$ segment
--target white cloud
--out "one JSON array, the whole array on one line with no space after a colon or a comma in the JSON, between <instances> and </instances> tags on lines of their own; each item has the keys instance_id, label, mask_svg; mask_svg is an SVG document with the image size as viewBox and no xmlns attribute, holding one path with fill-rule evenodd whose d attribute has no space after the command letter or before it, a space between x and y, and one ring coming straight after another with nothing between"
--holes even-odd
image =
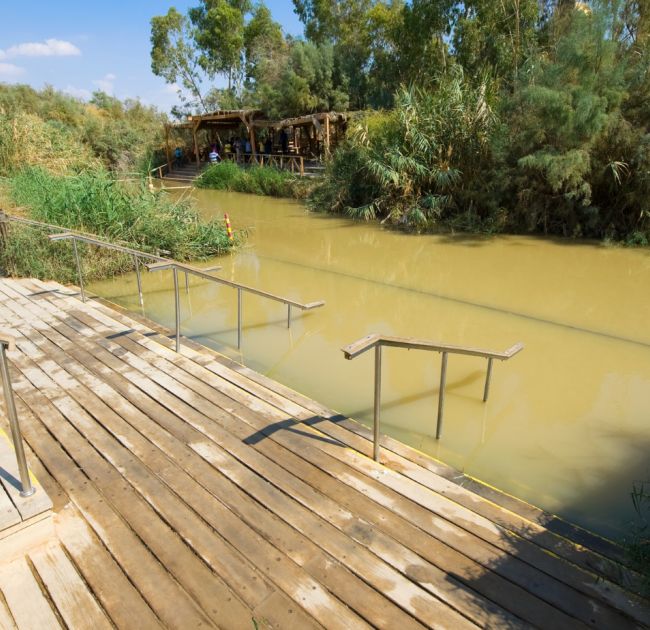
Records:
<instances>
[{"instance_id":1,"label":"white cloud","mask_svg":"<svg viewBox=\"0 0 650 630\"><path fill-rule=\"evenodd\" d=\"M12 46L4 51L0 49L0 59L8 59L18 57L37 57L60 56L77 56L81 55L80 49L70 42L51 38L41 42L28 42Z\"/></svg>"},{"instance_id":2,"label":"white cloud","mask_svg":"<svg viewBox=\"0 0 650 630\"><path fill-rule=\"evenodd\" d=\"M82 88L78 88L71 85L69 85L62 91L65 93L76 98L84 100L89 100L92 95L90 91L86 89Z\"/></svg>"},{"instance_id":3,"label":"white cloud","mask_svg":"<svg viewBox=\"0 0 650 630\"><path fill-rule=\"evenodd\" d=\"M0 62L0 77L16 77L24 73L24 68L15 65L10 63L4 63Z\"/></svg>"},{"instance_id":4,"label":"white cloud","mask_svg":"<svg viewBox=\"0 0 650 630\"><path fill-rule=\"evenodd\" d=\"M99 90L111 95L113 94L114 88L114 82L117 77L112 73L108 73L101 79L94 80L93 83Z\"/></svg>"}]
</instances>

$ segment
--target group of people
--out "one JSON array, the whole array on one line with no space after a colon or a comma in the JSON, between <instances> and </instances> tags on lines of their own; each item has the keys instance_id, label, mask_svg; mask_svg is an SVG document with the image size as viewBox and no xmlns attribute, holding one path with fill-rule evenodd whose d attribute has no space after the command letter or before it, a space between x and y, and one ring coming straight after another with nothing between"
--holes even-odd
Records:
<instances>
[{"instance_id":1,"label":"group of people","mask_svg":"<svg viewBox=\"0 0 650 630\"><path fill-rule=\"evenodd\" d=\"M217 140L210 145L205 147L200 151L199 158L202 161L207 161L212 164L216 164L222 161L221 155L222 151L226 155L232 154L238 163L245 162L250 162L253 148L249 137L231 137L223 146L217 136ZM196 160L196 155L193 149L183 149L177 145L174 151L174 166L179 167L188 161L192 162ZM257 154L271 155L273 152L273 142L271 136L268 134L263 144L260 140L257 150ZM288 154L288 135L284 129L282 129L279 136L280 146L280 153L285 155Z\"/></svg>"}]
</instances>

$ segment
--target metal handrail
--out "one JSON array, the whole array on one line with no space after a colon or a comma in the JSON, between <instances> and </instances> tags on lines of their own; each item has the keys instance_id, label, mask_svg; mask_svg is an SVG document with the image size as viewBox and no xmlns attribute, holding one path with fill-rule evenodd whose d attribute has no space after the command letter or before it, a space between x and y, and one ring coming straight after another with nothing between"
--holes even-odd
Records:
<instances>
[{"instance_id":1,"label":"metal handrail","mask_svg":"<svg viewBox=\"0 0 650 630\"><path fill-rule=\"evenodd\" d=\"M184 272L187 278L189 274L237 289L237 348L241 349L242 335L242 296L243 292L251 293L268 299L286 304L288 309L287 318L287 328L291 327L292 307L307 311L324 306L325 302L321 300L305 304L233 281L211 275L207 269L202 269L173 261L167 261L146 265L150 271L172 270L173 274L175 298L175 320L176 350L180 351L180 300L178 288L178 271Z\"/></svg>"},{"instance_id":2,"label":"metal handrail","mask_svg":"<svg viewBox=\"0 0 650 630\"><path fill-rule=\"evenodd\" d=\"M379 461L380 410L381 400L381 375L382 357L381 350L383 346L438 352L442 354L436 435L436 439L440 439L442 431L447 364L448 354L458 354L486 358L488 362L483 397L483 402L487 402L491 379L493 360L506 361L524 349L524 344L519 342L502 352L481 349L440 343L426 340L375 334L371 334L346 346L342 350L346 359L351 360L371 349L375 349L374 411L373 416L373 457L375 461Z\"/></svg>"},{"instance_id":3,"label":"metal handrail","mask_svg":"<svg viewBox=\"0 0 650 630\"><path fill-rule=\"evenodd\" d=\"M143 258L158 261L165 261L169 259L157 255L97 239L95 235L68 229L61 226L45 223L7 214L0 209L0 223L15 222L56 232L65 231L61 233L47 236L52 241L72 239L82 301L86 302L86 297L80 261L76 241L81 241L128 254L133 257L137 280L140 305L144 306L139 259ZM189 291L188 281L186 277L186 287Z\"/></svg>"},{"instance_id":4,"label":"metal handrail","mask_svg":"<svg viewBox=\"0 0 650 630\"><path fill-rule=\"evenodd\" d=\"M323 306L326 302L320 301L305 304L249 286L213 276L208 273L220 270L221 266L214 266L202 269L174 261L168 258L101 240L94 236L79 232L67 231L62 233L48 235L48 239L52 241L72 240L78 279L82 301L86 303L87 299L83 278L83 273L77 245L77 241L112 250L132 256L134 261L140 305L144 306L140 264L138 260L142 258L154 261L153 265L146 265L149 270L154 271L165 269L173 269L174 273L175 300L176 306L176 350L180 351L180 302L178 292L178 270L185 274L185 282L186 292L189 292L189 275L193 275L238 289L238 334L237 347L241 349L242 335L242 292L249 292L276 301L286 304L288 308L287 321L287 328L291 327L292 306L303 310L310 310ZM62 227L13 216L0 211L0 222L17 222L52 230L62 230Z\"/></svg>"},{"instance_id":5,"label":"metal handrail","mask_svg":"<svg viewBox=\"0 0 650 630\"><path fill-rule=\"evenodd\" d=\"M86 302L86 297L80 258L78 252L77 241L79 241L112 250L132 256L134 261L140 305L144 305L139 258L145 258L159 262L169 260L166 258L145 252L128 247L118 245L95 238L70 232L48 235L48 239L52 241L72 240L82 301Z\"/></svg>"},{"instance_id":6,"label":"metal handrail","mask_svg":"<svg viewBox=\"0 0 650 630\"><path fill-rule=\"evenodd\" d=\"M32 485L26 461L21 432L16 409L10 377L7 358L6 351L15 349L15 340L13 335L4 331L0 330L0 378L2 381L5 404L10 425L11 434L17 461L21 483L20 497L29 497L35 493L35 487Z\"/></svg>"}]
</instances>

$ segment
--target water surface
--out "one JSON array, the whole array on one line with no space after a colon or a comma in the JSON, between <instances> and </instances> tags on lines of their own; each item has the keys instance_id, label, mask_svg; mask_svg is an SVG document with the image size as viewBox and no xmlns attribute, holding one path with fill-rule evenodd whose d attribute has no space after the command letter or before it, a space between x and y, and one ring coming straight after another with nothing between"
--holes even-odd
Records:
<instances>
[{"instance_id":1,"label":"water surface","mask_svg":"<svg viewBox=\"0 0 650 630\"><path fill-rule=\"evenodd\" d=\"M526 350L507 363L495 362L489 401L481 402L486 360L454 355L449 356L443 439L436 441L435 432L440 355L396 349L384 349L382 431L506 491L605 535L618 536L633 514L629 493L635 480L650 479L650 252L522 237L481 238L409 235L339 218L309 214L299 202L212 191L193 192L206 218L229 213L234 229L249 228L248 244L236 253L218 260L224 277L306 302L325 299L325 308L295 316L290 331L286 327L286 307L256 296L244 295L244 341L241 354L236 349L236 291L192 278L189 294L182 293L183 332L345 414L372 423L373 353L346 362L339 348L367 334L375 332L502 350L521 340ZM169 273L145 275L145 315L173 327L173 297ZM98 294L139 312L133 274L91 286Z\"/></svg>"}]
</instances>

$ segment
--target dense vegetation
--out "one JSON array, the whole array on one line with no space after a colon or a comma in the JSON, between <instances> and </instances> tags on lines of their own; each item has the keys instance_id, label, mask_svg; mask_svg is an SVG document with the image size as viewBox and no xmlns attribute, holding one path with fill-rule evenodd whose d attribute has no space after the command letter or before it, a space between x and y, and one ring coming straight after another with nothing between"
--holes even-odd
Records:
<instances>
[{"instance_id":1,"label":"dense vegetation","mask_svg":"<svg viewBox=\"0 0 650 630\"><path fill-rule=\"evenodd\" d=\"M163 192L152 193L143 183L124 183L117 181L102 169L84 172L76 176L54 175L41 168L30 168L22 171L9 180L9 193L15 202L27 210L31 219L96 235L114 243L126 244L139 250L167 255L181 261L210 258L225 252L231 245L221 222L202 222L188 200L174 202ZM48 278L66 282L76 281L76 272L70 243L49 243L44 230L10 223L9 236L4 247L0 247L0 267L11 275ZM85 279L97 279L133 268L133 260L109 251L83 247Z\"/></svg>"},{"instance_id":2,"label":"dense vegetation","mask_svg":"<svg viewBox=\"0 0 650 630\"><path fill-rule=\"evenodd\" d=\"M251 166L243 168L232 162L225 162L208 167L194 184L198 187L232 191L278 197L304 198L308 189L304 181L289 172L270 167Z\"/></svg>"},{"instance_id":3,"label":"dense vegetation","mask_svg":"<svg viewBox=\"0 0 650 630\"><path fill-rule=\"evenodd\" d=\"M152 167L161 146L165 116L152 107L143 106L138 100L121 101L102 92L96 92L88 103L49 88L37 91L28 86L0 84L0 174L7 175L23 167L40 165L55 173L77 172L102 165L114 172L138 171L145 172Z\"/></svg>"},{"instance_id":4,"label":"dense vegetation","mask_svg":"<svg viewBox=\"0 0 650 630\"><path fill-rule=\"evenodd\" d=\"M349 127L349 139L333 157L324 184L312 197L313 208L343 212L355 217L376 218L410 229L441 229L530 232L647 243L650 236L650 141L648 130L650 94L650 4L645 0L503 0L469 0L461 3L450 0L294 0L295 10L305 25L305 40L285 36L264 5L241 0L201 0L184 16L174 10L152 21L153 71L183 86L190 96L185 109L245 106L262 107L270 116L288 116L326 109L363 109L366 113ZM228 89L202 91L218 74L228 78Z\"/></svg>"},{"instance_id":5,"label":"dense vegetation","mask_svg":"<svg viewBox=\"0 0 650 630\"><path fill-rule=\"evenodd\" d=\"M164 251L179 261L212 257L231 247L224 226L216 222L203 223L189 201L174 202L166 193L149 191L144 176L157 158L164 115L135 101L122 102L99 91L86 103L48 88L38 92L26 86L0 85L0 200L4 209L15 207L32 219L90 233L149 252ZM77 280L70 243L51 244L42 230L12 224L0 249L0 270L11 275L34 276L68 282ZM132 268L133 261L125 257L84 247L84 268L87 279L103 278Z\"/></svg>"},{"instance_id":6,"label":"dense vegetation","mask_svg":"<svg viewBox=\"0 0 650 630\"><path fill-rule=\"evenodd\" d=\"M589 7L566 2L553 6L548 15L538 15L533 5L528 8L533 18L527 31L521 23L521 43L515 47L516 39L488 39L489 16L478 11L471 20L457 18L454 30L455 54L430 77L422 77L421 86L398 89L393 110L368 114L352 125L346 144L335 154L325 182L312 198L314 208L344 212L356 217L377 218L411 229L536 232L565 236L618 240L645 245L650 237L650 142L647 105L650 92L646 27L639 4L635 13L624 3L594 3Z\"/></svg>"}]
</instances>

